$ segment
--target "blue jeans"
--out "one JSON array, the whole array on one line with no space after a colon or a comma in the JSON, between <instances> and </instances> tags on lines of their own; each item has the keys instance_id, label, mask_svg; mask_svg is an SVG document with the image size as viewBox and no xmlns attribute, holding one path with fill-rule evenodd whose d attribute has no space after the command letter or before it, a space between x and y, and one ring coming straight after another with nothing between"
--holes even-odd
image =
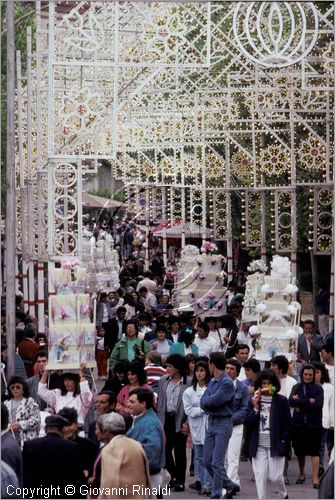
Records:
<instances>
[{"instance_id":1,"label":"blue jeans","mask_svg":"<svg viewBox=\"0 0 335 500\"><path fill-rule=\"evenodd\" d=\"M205 466L212 480L212 488L211 492L212 496L220 496L223 488L229 490L233 488L234 484L228 477L224 468L224 459L233 427L231 417L209 417L204 446L204 458Z\"/></svg>"},{"instance_id":2,"label":"blue jeans","mask_svg":"<svg viewBox=\"0 0 335 500\"><path fill-rule=\"evenodd\" d=\"M194 463L196 479L201 483L202 487L206 489L206 490L210 490L212 481L204 465L203 456L204 445L193 445L194 453Z\"/></svg>"}]
</instances>

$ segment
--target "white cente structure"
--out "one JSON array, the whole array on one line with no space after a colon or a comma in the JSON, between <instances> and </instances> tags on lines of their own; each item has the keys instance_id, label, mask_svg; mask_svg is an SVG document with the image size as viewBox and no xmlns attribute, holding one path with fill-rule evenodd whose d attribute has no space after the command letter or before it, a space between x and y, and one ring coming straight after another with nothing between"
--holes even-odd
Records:
<instances>
[{"instance_id":1,"label":"white cente structure","mask_svg":"<svg viewBox=\"0 0 335 500\"><path fill-rule=\"evenodd\" d=\"M194 2L176 1L139 2L105 1L51 1L41 15L41 1L36 2L36 54L31 51L31 35L28 31L27 71L23 76L18 53L18 224L20 229L18 248L29 269L32 261L55 263L67 254L82 256L82 183L87 173L97 173L100 160L111 161L114 178L124 181L129 203L138 219L146 221L148 230L153 223L189 223L198 228L197 235L204 240L206 228L210 225L213 239L225 241L229 279L233 269L233 239L242 240L248 248L259 248L263 261L268 250L290 255L293 277L296 273L296 253L299 246L304 248L307 221L299 215L303 206L310 205L309 233L310 245L315 255L331 255L333 269L334 243L334 2ZM333 321L334 308L332 299L330 315ZM335 289L332 277L331 292Z\"/></svg>"}]
</instances>

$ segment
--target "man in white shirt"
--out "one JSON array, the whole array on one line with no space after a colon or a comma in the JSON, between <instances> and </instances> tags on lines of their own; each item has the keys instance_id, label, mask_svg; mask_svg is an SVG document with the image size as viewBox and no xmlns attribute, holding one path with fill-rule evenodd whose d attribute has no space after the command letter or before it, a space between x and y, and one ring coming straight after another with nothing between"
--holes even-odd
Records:
<instances>
[{"instance_id":1,"label":"man in white shirt","mask_svg":"<svg viewBox=\"0 0 335 500\"><path fill-rule=\"evenodd\" d=\"M138 292L139 292L140 296L140 302L146 307L144 308L150 307L156 309L157 305L157 300L155 296L151 292L150 293L146 287L141 287Z\"/></svg>"},{"instance_id":2,"label":"man in white shirt","mask_svg":"<svg viewBox=\"0 0 335 500\"><path fill-rule=\"evenodd\" d=\"M140 288L144 287L148 289L149 292L155 293L157 290L157 285L156 281L153 280L152 277L153 276L151 271L146 271L144 274L144 279L138 282L136 290L137 291L139 292Z\"/></svg>"},{"instance_id":3,"label":"man in white shirt","mask_svg":"<svg viewBox=\"0 0 335 500\"><path fill-rule=\"evenodd\" d=\"M293 386L297 384L297 380L287 375L289 364L287 358L283 355L279 355L274 357L270 361L270 366L278 378L281 385L281 389L279 393L289 399Z\"/></svg>"},{"instance_id":4,"label":"man in white shirt","mask_svg":"<svg viewBox=\"0 0 335 500\"><path fill-rule=\"evenodd\" d=\"M238 360L241 365L241 368L239 374L237 378L239 381L243 381L247 378L245 374L245 371L243 366L248 359L249 358L250 350L249 346L246 344L238 344L235 355L236 359Z\"/></svg>"},{"instance_id":5,"label":"man in white shirt","mask_svg":"<svg viewBox=\"0 0 335 500\"><path fill-rule=\"evenodd\" d=\"M329 341L322 347L321 352L321 357L328 371L331 385L334 385L334 346L333 342Z\"/></svg>"},{"instance_id":6,"label":"man in white shirt","mask_svg":"<svg viewBox=\"0 0 335 500\"><path fill-rule=\"evenodd\" d=\"M194 344L198 347L198 352L199 356L205 356L209 357L210 354L219 350L219 347L217 343L214 338L209 336L209 328L208 323L204 322L199 322L197 329L197 334L195 338Z\"/></svg>"}]
</instances>

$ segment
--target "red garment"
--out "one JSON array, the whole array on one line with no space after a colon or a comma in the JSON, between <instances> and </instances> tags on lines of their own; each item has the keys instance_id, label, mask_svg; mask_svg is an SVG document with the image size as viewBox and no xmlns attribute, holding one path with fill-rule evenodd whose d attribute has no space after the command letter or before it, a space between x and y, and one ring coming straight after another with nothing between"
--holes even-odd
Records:
<instances>
[{"instance_id":1,"label":"red garment","mask_svg":"<svg viewBox=\"0 0 335 500\"><path fill-rule=\"evenodd\" d=\"M129 398L129 394L131 390L130 388L130 384L126 384L121 390L118 395L117 399L117 403L121 405L121 407L118 412L122 415L126 415L129 413L126 408L126 404ZM138 386L144 389L148 389L148 390L152 391L152 389L148 384L145 384Z\"/></svg>"},{"instance_id":2,"label":"red garment","mask_svg":"<svg viewBox=\"0 0 335 500\"><path fill-rule=\"evenodd\" d=\"M109 360L110 353L109 349L99 350L98 348L96 351L96 358L98 374L99 377L107 377L108 375L108 358Z\"/></svg>"},{"instance_id":3,"label":"red garment","mask_svg":"<svg viewBox=\"0 0 335 500\"><path fill-rule=\"evenodd\" d=\"M18 353L23 359L28 379L34 375L34 369L35 355L38 349L37 343L30 339L25 339L20 342L18 349Z\"/></svg>"}]
</instances>

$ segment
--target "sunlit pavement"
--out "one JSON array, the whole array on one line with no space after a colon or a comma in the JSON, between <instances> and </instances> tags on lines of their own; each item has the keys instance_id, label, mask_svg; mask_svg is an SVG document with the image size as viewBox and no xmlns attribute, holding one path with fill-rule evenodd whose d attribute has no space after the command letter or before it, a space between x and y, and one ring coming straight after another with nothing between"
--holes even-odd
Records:
<instances>
[{"instance_id":1,"label":"sunlit pavement","mask_svg":"<svg viewBox=\"0 0 335 500\"><path fill-rule=\"evenodd\" d=\"M288 495L289 499L318 499L318 491L314 489L312 485L311 464L311 458L306 458L306 482L302 485L296 485L295 482L298 476L298 463L296 457L293 457L289 465L288 476L290 483L287 487ZM239 470L241 483L241 492L235 496L235 500L246 499L257 499L257 496L255 482L252 480L253 476L252 468L250 462L241 462ZM199 496L197 492L189 488L189 484L194 482L194 477L189 477L189 466L190 454L188 449L188 462L186 486L184 492L172 493L170 497L165 497L163 498L184 499L206 499L209 497ZM269 484L268 489L268 499L280 499L279 495L275 492L275 488Z\"/></svg>"}]
</instances>

